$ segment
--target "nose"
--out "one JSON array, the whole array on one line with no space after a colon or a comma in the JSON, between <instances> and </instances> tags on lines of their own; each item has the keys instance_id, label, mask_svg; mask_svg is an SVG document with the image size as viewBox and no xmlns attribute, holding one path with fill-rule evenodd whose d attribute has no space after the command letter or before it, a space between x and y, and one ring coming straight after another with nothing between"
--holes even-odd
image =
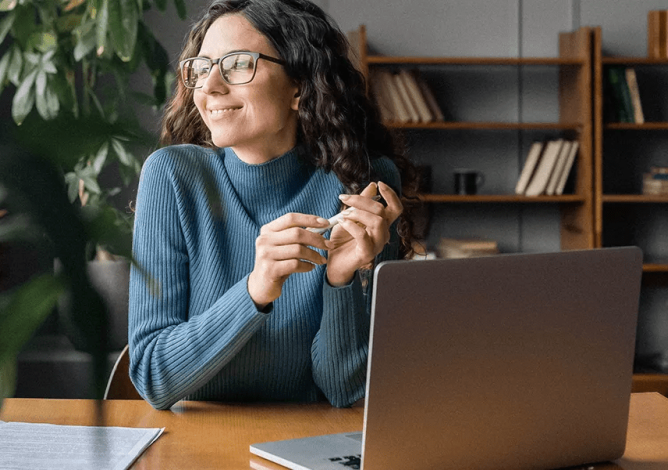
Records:
<instances>
[{"instance_id":1,"label":"nose","mask_svg":"<svg viewBox=\"0 0 668 470\"><path fill-rule=\"evenodd\" d=\"M208 76L206 78L203 86L201 90L207 94L219 93L223 94L227 94L229 91L229 86L224 80L220 71L220 64L213 64Z\"/></svg>"}]
</instances>

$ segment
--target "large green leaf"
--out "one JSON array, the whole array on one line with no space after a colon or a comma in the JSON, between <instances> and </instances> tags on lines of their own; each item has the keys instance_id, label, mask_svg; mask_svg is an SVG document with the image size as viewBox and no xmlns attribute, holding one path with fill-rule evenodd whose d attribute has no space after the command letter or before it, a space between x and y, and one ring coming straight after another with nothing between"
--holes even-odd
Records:
<instances>
[{"instance_id":1,"label":"large green leaf","mask_svg":"<svg viewBox=\"0 0 668 470\"><path fill-rule=\"evenodd\" d=\"M97 16L95 17L96 33L96 38L97 48L106 48L107 42L107 35L109 27L109 2L114 0L103 0L97 12Z\"/></svg>"},{"instance_id":2,"label":"large green leaf","mask_svg":"<svg viewBox=\"0 0 668 470\"><path fill-rule=\"evenodd\" d=\"M51 51L57 48L57 36L55 32L49 31L37 31L30 36L28 43L28 47L43 52Z\"/></svg>"},{"instance_id":3,"label":"large green leaf","mask_svg":"<svg viewBox=\"0 0 668 470\"><path fill-rule=\"evenodd\" d=\"M11 83L18 87L21 83L21 78L23 67L23 57L19 46L15 44L9 51L8 54L11 54L7 73L7 77Z\"/></svg>"},{"instance_id":4,"label":"large green leaf","mask_svg":"<svg viewBox=\"0 0 668 470\"><path fill-rule=\"evenodd\" d=\"M18 125L22 124L25 119L32 109L35 101L35 94L34 85L38 71L39 70L33 70L23 81L14 96L12 104L12 116L14 120Z\"/></svg>"},{"instance_id":5,"label":"large green leaf","mask_svg":"<svg viewBox=\"0 0 668 470\"><path fill-rule=\"evenodd\" d=\"M178 15L182 20L186 19L187 15L186 9L186 5L184 0L175 0L175 4L177 11Z\"/></svg>"},{"instance_id":6,"label":"large green leaf","mask_svg":"<svg viewBox=\"0 0 668 470\"><path fill-rule=\"evenodd\" d=\"M4 54L0 61L0 94L4 87L7 76L7 72L8 70L11 57L11 52L9 52Z\"/></svg>"},{"instance_id":7,"label":"large green leaf","mask_svg":"<svg viewBox=\"0 0 668 470\"><path fill-rule=\"evenodd\" d=\"M19 3L14 12L15 16L12 28L12 33L16 42L25 50L29 42L30 36L36 31L35 16L35 6L31 4L25 5Z\"/></svg>"},{"instance_id":8,"label":"large green leaf","mask_svg":"<svg viewBox=\"0 0 668 470\"><path fill-rule=\"evenodd\" d=\"M43 274L21 285L17 290L6 293L0 294L0 363L15 356L30 338L35 331L52 311L55 306L59 296L63 291L63 282L51 274Z\"/></svg>"},{"instance_id":9,"label":"large green leaf","mask_svg":"<svg viewBox=\"0 0 668 470\"><path fill-rule=\"evenodd\" d=\"M92 23L88 23L77 30L76 37L76 43L73 54L76 62L80 61L85 56L95 49L97 38L97 31Z\"/></svg>"},{"instance_id":10,"label":"large green leaf","mask_svg":"<svg viewBox=\"0 0 668 470\"><path fill-rule=\"evenodd\" d=\"M109 4L109 30L111 41L118 56L122 61L127 62L131 60L134 51L137 38L139 15L136 0L108 0Z\"/></svg>"},{"instance_id":11,"label":"large green leaf","mask_svg":"<svg viewBox=\"0 0 668 470\"><path fill-rule=\"evenodd\" d=\"M56 118L60 109L60 103L58 97L51 87L46 85L42 93L39 92L39 88L37 88L36 99L36 107L41 117L46 120L50 120Z\"/></svg>"},{"instance_id":12,"label":"large green leaf","mask_svg":"<svg viewBox=\"0 0 668 470\"><path fill-rule=\"evenodd\" d=\"M0 11L9 11L13 10L16 6L18 2L17 0L4 0L0 1Z\"/></svg>"},{"instance_id":13,"label":"large green leaf","mask_svg":"<svg viewBox=\"0 0 668 470\"><path fill-rule=\"evenodd\" d=\"M10 30L13 24L14 20L14 12L11 12L0 21L0 43L2 43Z\"/></svg>"},{"instance_id":14,"label":"large green leaf","mask_svg":"<svg viewBox=\"0 0 668 470\"><path fill-rule=\"evenodd\" d=\"M12 358L8 358L0 363L0 410L2 407L4 398L10 398L14 393L16 384L17 368L17 362L16 357Z\"/></svg>"},{"instance_id":15,"label":"large green leaf","mask_svg":"<svg viewBox=\"0 0 668 470\"><path fill-rule=\"evenodd\" d=\"M79 179L83 180L85 188L91 192L96 193L100 193L101 189L97 180L97 175L92 167L88 166L77 172Z\"/></svg>"}]
</instances>

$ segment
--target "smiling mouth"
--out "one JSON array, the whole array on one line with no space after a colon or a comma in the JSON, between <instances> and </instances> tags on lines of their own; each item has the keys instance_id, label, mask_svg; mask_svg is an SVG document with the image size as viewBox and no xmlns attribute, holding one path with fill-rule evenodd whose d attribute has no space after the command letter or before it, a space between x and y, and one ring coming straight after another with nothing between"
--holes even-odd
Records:
<instances>
[{"instance_id":1,"label":"smiling mouth","mask_svg":"<svg viewBox=\"0 0 668 470\"><path fill-rule=\"evenodd\" d=\"M213 109L209 110L209 113L213 116L221 115L222 114L227 113L241 109L240 107L233 107L231 108L217 109Z\"/></svg>"}]
</instances>

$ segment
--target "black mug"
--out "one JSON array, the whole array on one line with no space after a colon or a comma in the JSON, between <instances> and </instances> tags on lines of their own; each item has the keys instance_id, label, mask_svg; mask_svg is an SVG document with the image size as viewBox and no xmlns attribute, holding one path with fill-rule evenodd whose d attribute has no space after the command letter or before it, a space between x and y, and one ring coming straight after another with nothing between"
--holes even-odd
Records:
<instances>
[{"instance_id":1,"label":"black mug","mask_svg":"<svg viewBox=\"0 0 668 470\"><path fill-rule=\"evenodd\" d=\"M485 179L483 174L478 171L470 169L456 169L454 172L454 180L455 194L462 195L472 195L476 194L478 190L484 183Z\"/></svg>"}]
</instances>

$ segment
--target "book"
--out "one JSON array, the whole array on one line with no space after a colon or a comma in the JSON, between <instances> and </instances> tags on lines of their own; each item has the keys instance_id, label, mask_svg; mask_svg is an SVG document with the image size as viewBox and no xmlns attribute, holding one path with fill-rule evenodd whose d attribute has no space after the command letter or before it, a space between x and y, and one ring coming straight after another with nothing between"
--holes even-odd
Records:
<instances>
[{"instance_id":1,"label":"book","mask_svg":"<svg viewBox=\"0 0 668 470\"><path fill-rule=\"evenodd\" d=\"M652 167L649 173L643 174L643 180L642 193L646 195L651 195L668 196L668 168L664 167Z\"/></svg>"},{"instance_id":2,"label":"book","mask_svg":"<svg viewBox=\"0 0 668 470\"><path fill-rule=\"evenodd\" d=\"M573 142L565 140L563 143L559 153L552 173L550 176L547 187L545 193L547 195L555 195L557 186L560 180L561 175L568 159Z\"/></svg>"},{"instance_id":3,"label":"book","mask_svg":"<svg viewBox=\"0 0 668 470\"><path fill-rule=\"evenodd\" d=\"M668 10L660 10L659 13L659 33L658 37L659 45L658 50L659 54L659 58L664 59L668 58Z\"/></svg>"},{"instance_id":4,"label":"book","mask_svg":"<svg viewBox=\"0 0 668 470\"><path fill-rule=\"evenodd\" d=\"M381 70L378 74L381 87L384 91L384 93L389 99L394 117L397 122L404 123L409 122L410 117L400 96L390 72L386 70Z\"/></svg>"},{"instance_id":5,"label":"book","mask_svg":"<svg viewBox=\"0 0 668 470\"><path fill-rule=\"evenodd\" d=\"M555 191L555 195L559 195L563 194L569 176L579 149L579 141L573 141L565 164L563 168Z\"/></svg>"},{"instance_id":6,"label":"book","mask_svg":"<svg viewBox=\"0 0 668 470\"><path fill-rule=\"evenodd\" d=\"M381 120L384 122L392 122L397 120L397 119L393 111L391 99L377 74L372 72L370 75L370 81L371 92L375 99L380 113Z\"/></svg>"},{"instance_id":7,"label":"book","mask_svg":"<svg viewBox=\"0 0 668 470\"><path fill-rule=\"evenodd\" d=\"M411 98L418 115L420 122L426 122L424 123L432 122L434 119L431 113L424 97L418 85L414 75L403 68L399 73L399 74Z\"/></svg>"},{"instance_id":8,"label":"book","mask_svg":"<svg viewBox=\"0 0 668 470\"><path fill-rule=\"evenodd\" d=\"M434 120L440 122L444 121L444 115L432 91L422 77L415 75L416 80L424 98L429 108L431 113L434 117Z\"/></svg>"},{"instance_id":9,"label":"book","mask_svg":"<svg viewBox=\"0 0 668 470\"><path fill-rule=\"evenodd\" d=\"M466 238L462 239L448 238L441 238L438 244L437 251L440 258L468 258L494 255L499 253L498 245L496 241L482 238Z\"/></svg>"},{"instance_id":10,"label":"book","mask_svg":"<svg viewBox=\"0 0 668 470\"><path fill-rule=\"evenodd\" d=\"M633 123L633 110L624 67L616 66L607 67L607 75L612 93L614 103L619 122L628 123Z\"/></svg>"},{"instance_id":11,"label":"book","mask_svg":"<svg viewBox=\"0 0 668 470\"><path fill-rule=\"evenodd\" d=\"M535 170L544 146L543 142L534 142L531 146L528 153L521 173L515 188L515 193L519 195L524 194L527 186Z\"/></svg>"},{"instance_id":12,"label":"book","mask_svg":"<svg viewBox=\"0 0 668 470\"><path fill-rule=\"evenodd\" d=\"M632 105L633 115L633 122L637 124L645 123L642 107L636 73L634 68L629 67L624 71Z\"/></svg>"},{"instance_id":13,"label":"book","mask_svg":"<svg viewBox=\"0 0 668 470\"><path fill-rule=\"evenodd\" d=\"M546 145L534 174L530 180L528 185L525 191L525 195L530 196L537 196L545 193L551 175L553 171L564 139L550 140Z\"/></svg>"},{"instance_id":14,"label":"book","mask_svg":"<svg viewBox=\"0 0 668 470\"><path fill-rule=\"evenodd\" d=\"M648 11L647 40L647 54L648 58L660 58L660 32L661 28L660 23L660 13L658 10Z\"/></svg>"},{"instance_id":15,"label":"book","mask_svg":"<svg viewBox=\"0 0 668 470\"><path fill-rule=\"evenodd\" d=\"M395 83L395 87L398 91L400 98L403 102L409 116L409 122L419 122L420 119L414 103L410 94L400 74L401 73L393 73L392 77Z\"/></svg>"}]
</instances>

